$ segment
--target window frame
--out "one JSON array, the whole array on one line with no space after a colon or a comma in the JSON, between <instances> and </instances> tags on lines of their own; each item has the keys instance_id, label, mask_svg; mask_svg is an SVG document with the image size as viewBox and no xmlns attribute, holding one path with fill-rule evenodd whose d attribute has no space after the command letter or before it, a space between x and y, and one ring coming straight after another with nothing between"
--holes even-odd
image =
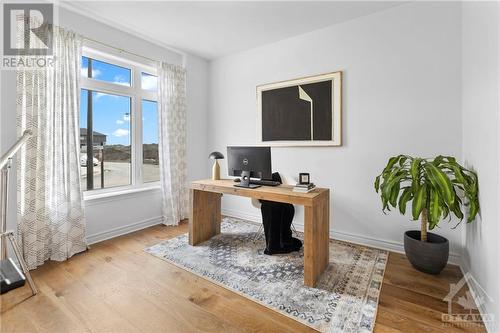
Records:
<instances>
[{"instance_id":1,"label":"window frame","mask_svg":"<svg viewBox=\"0 0 500 333\"><path fill-rule=\"evenodd\" d=\"M130 69L131 79L131 85L128 86L86 77L81 74L80 90L87 90L90 92L99 92L127 97L129 97L131 102L130 116L131 144L131 184L127 185L116 186L108 188L96 188L91 190L83 189L84 197L99 196L105 194L121 193L136 189L141 190L149 188L158 188L161 181L143 182L143 137L142 114L142 100L152 101L158 103L158 99L157 92L142 89L141 73L146 73L150 75L157 76L157 71L154 62L148 62L141 58L130 54L126 54L117 50L92 43L86 43L82 49L82 56L122 67Z\"/></svg>"}]
</instances>

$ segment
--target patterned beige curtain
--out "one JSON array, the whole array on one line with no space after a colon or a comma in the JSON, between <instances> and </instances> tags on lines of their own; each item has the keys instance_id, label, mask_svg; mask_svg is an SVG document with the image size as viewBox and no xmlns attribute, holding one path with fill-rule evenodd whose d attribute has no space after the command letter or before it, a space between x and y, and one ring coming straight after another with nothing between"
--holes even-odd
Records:
<instances>
[{"instance_id":1,"label":"patterned beige curtain","mask_svg":"<svg viewBox=\"0 0 500 333\"><path fill-rule=\"evenodd\" d=\"M80 170L79 161L79 87L82 40L77 35L59 28L53 28L53 47L55 59L52 66L36 69L26 68L17 70L17 129L19 135L26 129L31 129L34 134L18 154L17 172L18 186L18 234L24 257L30 269L34 269L48 259L62 261L86 249L85 236L85 226L79 177Z\"/></svg>"},{"instance_id":2,"label":"patterned beige curtain","mask_svg":"<svg viewBox=\"0 0 500 333\"><path fill-rule=\"evenodd\" d=\"M179 66L161 63L158 68L159 85L158 90L159 146L161 184L163 199L163 222L167 225L177 225L181 219L188 218L188 202L186 152L186 74L185 69Z\"/></svg>"}]
</instances>

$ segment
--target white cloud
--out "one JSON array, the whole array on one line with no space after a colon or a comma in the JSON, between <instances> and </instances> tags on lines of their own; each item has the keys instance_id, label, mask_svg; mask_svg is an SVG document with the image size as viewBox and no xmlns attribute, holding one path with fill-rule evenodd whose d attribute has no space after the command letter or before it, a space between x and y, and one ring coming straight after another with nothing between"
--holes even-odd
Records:
<instances>
[{"instance_id":1,"label":"white cloud","mask_svg":"<svg viewBox=\"0 0 500 333\"><path fill-rule=\"evenodd\" d=\"M156 91L157 89L157 77L149 75L143 75L142 78L142 89L147 90Z\"/></svg>"},{"instance_id":2,"label":"white cloud","mask_svg":"<svg viewBox=\"0 0 500 333\"><path fill-rule=\"evenodd\" d=\"M129 131L129 130L121 128L120 128L116 130L112 133L113 136L118 137L128 136L130 132Z\"/></svg>"},{"instance_id":3,"label":"white cloud","mask_svg":"<svg viewBox=\"0 0 500 333\"><path fill-rule=\"evenodd\" d=\"M103 98L103 97L116 99L122 97L118 95L109 94L100 92L95 92L94 96L96 100L97 99Z\"/></svg>"},{"instance_id":4,"label":"white cloud","mask_svg":"<svg viewBox=\"0 0 500 333\"><path fill-rule=\"evenodd\" d=\"M115 97L115 95L105 94L107 93L96 92L94 96L96 98L94 99L99 99L103 97Z\"/></svg>"},{"instance_id":5,"label":"white cloud","mask_svg":"<svg viewBox=\"0 0 500 333\"><path fill-rule=\"evenodd\" d=\"M114 77L113 83L116 84L126 86L130 86L130 84L126 79L125 77L121 75L118 75Z\"/></svg>"},{"instance_id":6,"label":"white cloud","mask_svg":"<svg viewBox=\"0 0 500 333\"><path fill-rule=\"evenodd\" d=\"M124 121L119 119L117 121L116 119L116 124L124 124Z\"/></svg>"},{"instance_id":7,"label":"white cloud","mask_svg":"<svg viewBox=\"0 0 500 333\"><path fill-rule=\"evenodd\" d=\"M92 78L97 78L101 75L101 71L97 69L93 69L92 72ZM87 77L88 71L88 67L82 67L81 70L81 75L85 77Z\"/></svg>"}]
</instances>

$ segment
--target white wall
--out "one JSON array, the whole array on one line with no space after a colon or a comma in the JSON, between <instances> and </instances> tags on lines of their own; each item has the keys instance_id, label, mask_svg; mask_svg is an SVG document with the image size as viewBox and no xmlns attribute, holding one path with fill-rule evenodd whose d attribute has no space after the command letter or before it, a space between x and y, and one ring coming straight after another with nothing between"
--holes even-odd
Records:
<instances>
[{"instance_id":1,"label":"white wall","mask_svg":"<svg viewBox=\"0 0 500 333\"><path fill-rule=\"evenodd\" d=\"M374 179L384 166L390 156L402 153L426 157L445 154L461 157L461 60L459 55L461 51L461 8L459 3L418 3L414 2L309 33L229 56L211 62L209 76L209 149L225 151L227 145L256 143L256 85L340 70L344 71L343 92L343 147L272 148L273 170L297 176L299 172L310 172L312 179L318 186L331 188L331 229L335 237L400 250L404 231L420 227L418 223L396 213L385 215L381 212L381 204L373 186ZM224 213L258 220L260 212L251 206L248 199L225 196L223 200ZM451 252L459 253L460 231L452 231L446 221L437 232L451 240ZM294 222L302 226L303 211L299 209ZM223 174L227 176L227 165L223 162Z\"/></svg>"},{"instance_id":2,"label":"white wall","mask_svg":"<svg viewBox=\"0 0 500 333\"><path fill-rule=\"evenodd\" d=\"M207 167L208 153L208 128L207 124L208 120L208 62L201 58L194 56L186 55L187 81L187 107L188 111L187 116L187 154L188 176L188 180L197 180L207 178L211 169Z\"/></svg>"},{"instance_id":3,"label":"white wall","mask_svg":"<svg viewBox=\"0 0 500 333\"><path fill-rule=\"evenodd\" d=\"M470 271L493 300L484 304L482 313L494 313L496 317L496 327L490 326L490 331L499 332L500 308L498 304L500 297L498 254L500 249L498 239L500 235L499 219L500 215L499 203L500 199L500 87L500 4L496 2L463 2L463 87L463 150L465 163L476 170L479 176L481 213L476 222L467 226L465 234L465 244L463 262L463 271Z\"/></svg>"},{"instance_id":4,"label":"white wall","mask_svg":"<svg viewBox=\"0 0 500 333\"><path fill-rule=\"evenodd\" d=\"M65 9L59 9L59 24L84 36L143 56L176 64L180 64L184 62L187 70L187 112L188 178L192 180L198 178L204 178L209 174L206 167L207 135L206 123L207 115L207 77L208 65L207 61L198 57L186 54L184 59L182 54L158 46L147 41ZM161 198L159 190L153 190L132 194L128 194L118 197L86 201L85 206L87 221L87 238L92 242L111 237L117 234L128 232L149 225L159 223L161 214ZM15 103L16 90L15 71L2 71L1 76L0 125L0 153L5 151L16 140ZM8 219L8 225L12 230L16 225L16 199L15 182L16 176L14 167L11 177L9 214Z\"/></svg>"}]
</instances>

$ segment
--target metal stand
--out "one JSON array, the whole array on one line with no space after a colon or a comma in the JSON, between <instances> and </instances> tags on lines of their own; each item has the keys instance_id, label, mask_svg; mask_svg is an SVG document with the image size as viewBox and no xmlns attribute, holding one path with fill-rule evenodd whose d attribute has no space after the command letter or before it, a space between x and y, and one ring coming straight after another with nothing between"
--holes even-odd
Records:
<instances>
[{"instance_id":1,"label":"metal stand","mask_svg":"<svg viewBox=\"0 0 500 333\"><path fill-rule=\"evenodd\" d=\"M248 188L252 189L260 187L260 185L252 184L250 182L250 171L242 171L241 174L241 180L239 184L236 184L233 186L237 187Z\"/></svg>"},{"instance_id":2,"label":"metal stand","mask_svg":"<svg viewBox=\"0 0 500 333\"><path fill-rule=\"evenodd\" d=\"M253 240L254 244L260 237L260 236L264 234L263 225L264 224L260 224L259 228L254 237ZM298 236L298 233L293 223L292 222L291 227L292 233L296 235L294 236Z\"/></svg>"},{"instance_id":3,"label":"metal stand","mask_svg":"<svg viewBox=\"0 0 500 333\"><path fill-rule=\"evenodd\" d=\"M254 244L257 241L264 232L263 231L263 224L261 224L260 223L259 228L254 237L253 240Z\"/></svg>"},{"instance_id":4,"label":"metal stand","mask_svg":"<svg viewBox=\"0 0 500 333\"><path fill-rule=\"evenodd\" d=\"M29 284L33 295L36 295L37 293L38 292L27 266L26 263L23 258L20 250L16 242L14 237L14 233L11 231L10 231L0 234L0 238L2 239L2 242L6 243L5 241L5 237L8 238L11 243L13 249L15 253L17 259L20 265L21 265L22 271L28 281Z\"/></svg>"},{"instance_id":5,"label":"metal stand","mask_svg":"<svg viewBox=\"0 0 500 333\"><path fill-rule=\"evenodd\" d=\"M14 237L14 233L11 231L6 232L8 196L8 191L9 169L11 168L12 158L9 158L7 163L1 170L1 203L0 207L1 211L0 220L0 259L5 260L7 257L7 239L10 241L13 249L24 274L32 290L33 295L37 294L37 290L30 274L28 268Z\"/></svg>"}]
</instances>

